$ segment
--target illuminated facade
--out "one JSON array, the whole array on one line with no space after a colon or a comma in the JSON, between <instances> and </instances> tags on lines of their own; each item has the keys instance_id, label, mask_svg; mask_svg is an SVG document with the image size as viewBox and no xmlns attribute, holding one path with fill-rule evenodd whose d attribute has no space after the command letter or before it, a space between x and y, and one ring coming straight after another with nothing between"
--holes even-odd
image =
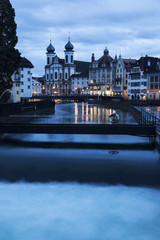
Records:
<instances>
[{"instance_id":1,"label":"illuminated facade","mask_svg":"<svg viewBox=\"0 0 160 240\"><path fill-rule=\"evenodd\" d=\"M89 86L90 94L93 95L111 96L113 95L112 88L112 57L109 56L109 52L107 48L104 50L104 54L99 60L95 60L94 55L93 53L92 56L92 60L91 64L89 68Z\"/></svg>"},{"instance_id":2,"label":"illuminated facade","mask_svg":"<svg viewBox=\"0 0 160 240\"><path fill-rule=\"evenodd\" d=\"M68 42L65 46L64 57L66 58L62 59L61 59L56 55L55 50L55 49L51 43L50 44L47 48L47 54L46 52L47 58L47 64L45 67L45 92L46 94L57 95L69 94L72 92L71 77L74 74L79 74L87 70L89 66L89 62L78 61L74 60L74 47L69 38Z\"/></svg>"}]
</instances>

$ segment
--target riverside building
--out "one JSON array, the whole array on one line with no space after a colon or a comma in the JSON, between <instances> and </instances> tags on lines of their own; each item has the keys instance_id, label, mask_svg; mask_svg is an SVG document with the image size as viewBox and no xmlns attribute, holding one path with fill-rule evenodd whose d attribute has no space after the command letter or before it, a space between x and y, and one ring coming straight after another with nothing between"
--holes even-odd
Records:
<instances>
[{"instance_id":1,"label":"riverside building","mask_svg":"<svg viewBox=\"0 0 160 240\"><path fill-rule=\"evenodd\" d=\"M21 57L20 63L18 68L15 72L12 77L13 82L13 86L12 90L15 97L15 101L18 102L20 102L22 98L28 98L32 97L32 68L34 68L33 64L27 59L25 57Z\"/></svg>"},{"instance_id":2,"label":"riverside building","mask_svg":"<svg viewBox=\"0 0 160 240\"><path fill-rule=\"evenodd\" d=\"M46 94L57 95L70 94L73 90L73 85L74 80L71 81L71 77L75 74L80 74L84 72L88 69L89 65L89 62L79 61L74 60L74 47L69 38L67 43L65 46L64 55L64 59L60 59L55 53L55 49L51 42L50 41L50 45L47 48L47 54L46 52L47 59L47 63L45 67L45 92Z\"/></svg>"}]
</instances>

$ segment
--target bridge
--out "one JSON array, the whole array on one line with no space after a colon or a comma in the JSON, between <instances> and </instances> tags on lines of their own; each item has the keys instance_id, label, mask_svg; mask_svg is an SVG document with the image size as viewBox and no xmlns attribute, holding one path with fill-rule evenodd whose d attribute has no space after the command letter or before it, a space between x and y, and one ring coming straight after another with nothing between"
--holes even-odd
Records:
<instances>
[{"instance_id":1,"label":"bridge","mask_svg":"<svg viewBox=\"0 0 160 240\"><path fill-rule=\"evenodd\" d=\"M127 135L146 136L155 136L156 134L156 127L153 125L149 125L127 124L45 124L23 123L0 123L0 133L32 133L45 134L43 133L50 134L99 134L104 135L108 134L121 135Z\"/></svg>"}]
</instances>

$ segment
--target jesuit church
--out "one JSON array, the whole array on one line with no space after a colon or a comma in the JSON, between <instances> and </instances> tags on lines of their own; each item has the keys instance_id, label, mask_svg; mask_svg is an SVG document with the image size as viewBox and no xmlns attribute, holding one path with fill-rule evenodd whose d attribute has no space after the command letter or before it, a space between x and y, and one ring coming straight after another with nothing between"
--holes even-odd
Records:
<instances>
[{"instance_id":1,"label":"jesuit church","mask_svg":"<svg viewBox=\"0 0 160 240\"><path fill-rule=\"evenodd\" d=\"M45 93L48 94L56 94L60 95L65 94L70 94L72 90L72 86L71 76L76 74L80 74L85 72L88 70L90 62L78 61L74 60L74 47L69 38L67 43L65 46L64 55L64 59L59 58L55 53L55 49L51 42L47 48L47 54L46 52L47 59L47 63L45 67Z\"/></svg>"}]
</instances>

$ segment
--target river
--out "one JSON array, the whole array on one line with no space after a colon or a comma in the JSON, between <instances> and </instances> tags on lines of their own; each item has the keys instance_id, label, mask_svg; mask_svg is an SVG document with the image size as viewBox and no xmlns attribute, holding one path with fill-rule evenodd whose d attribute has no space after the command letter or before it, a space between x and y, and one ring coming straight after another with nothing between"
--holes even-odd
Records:
<instances>
[{"instance_id":1,"label":"river","mask_svg":"<svg viewBox=\"0 0 160 240\"><path fill-rule=\"evenodd\" d=\"M6 134L1 137L0 151L1 155L0 168L1 181L0 184L0 239L7 240L13 239L18 240L36 239L41 240L47 239L66 240L97 240L110 239L119 240L123 239L132 240L160 240L160 194L159 185L155 185L154 178L155 171L159 166L159 150L151 144L150 139L136 136L88 135L25 134L21 135ZM35 113L33 122L42 123L82 123L86 124L97 123L104 123L109 124L108 118L113 109L108 109L101 105L84 103L61 103L56 105L55 113L43 116ZM131 114L121 110L116 110L120 117L120 123L126 123L135 124L135 120ZM106 175L106 167L108 170ZM159 178L159 174L155 177Z\"/></svg>"}]
</instances>

